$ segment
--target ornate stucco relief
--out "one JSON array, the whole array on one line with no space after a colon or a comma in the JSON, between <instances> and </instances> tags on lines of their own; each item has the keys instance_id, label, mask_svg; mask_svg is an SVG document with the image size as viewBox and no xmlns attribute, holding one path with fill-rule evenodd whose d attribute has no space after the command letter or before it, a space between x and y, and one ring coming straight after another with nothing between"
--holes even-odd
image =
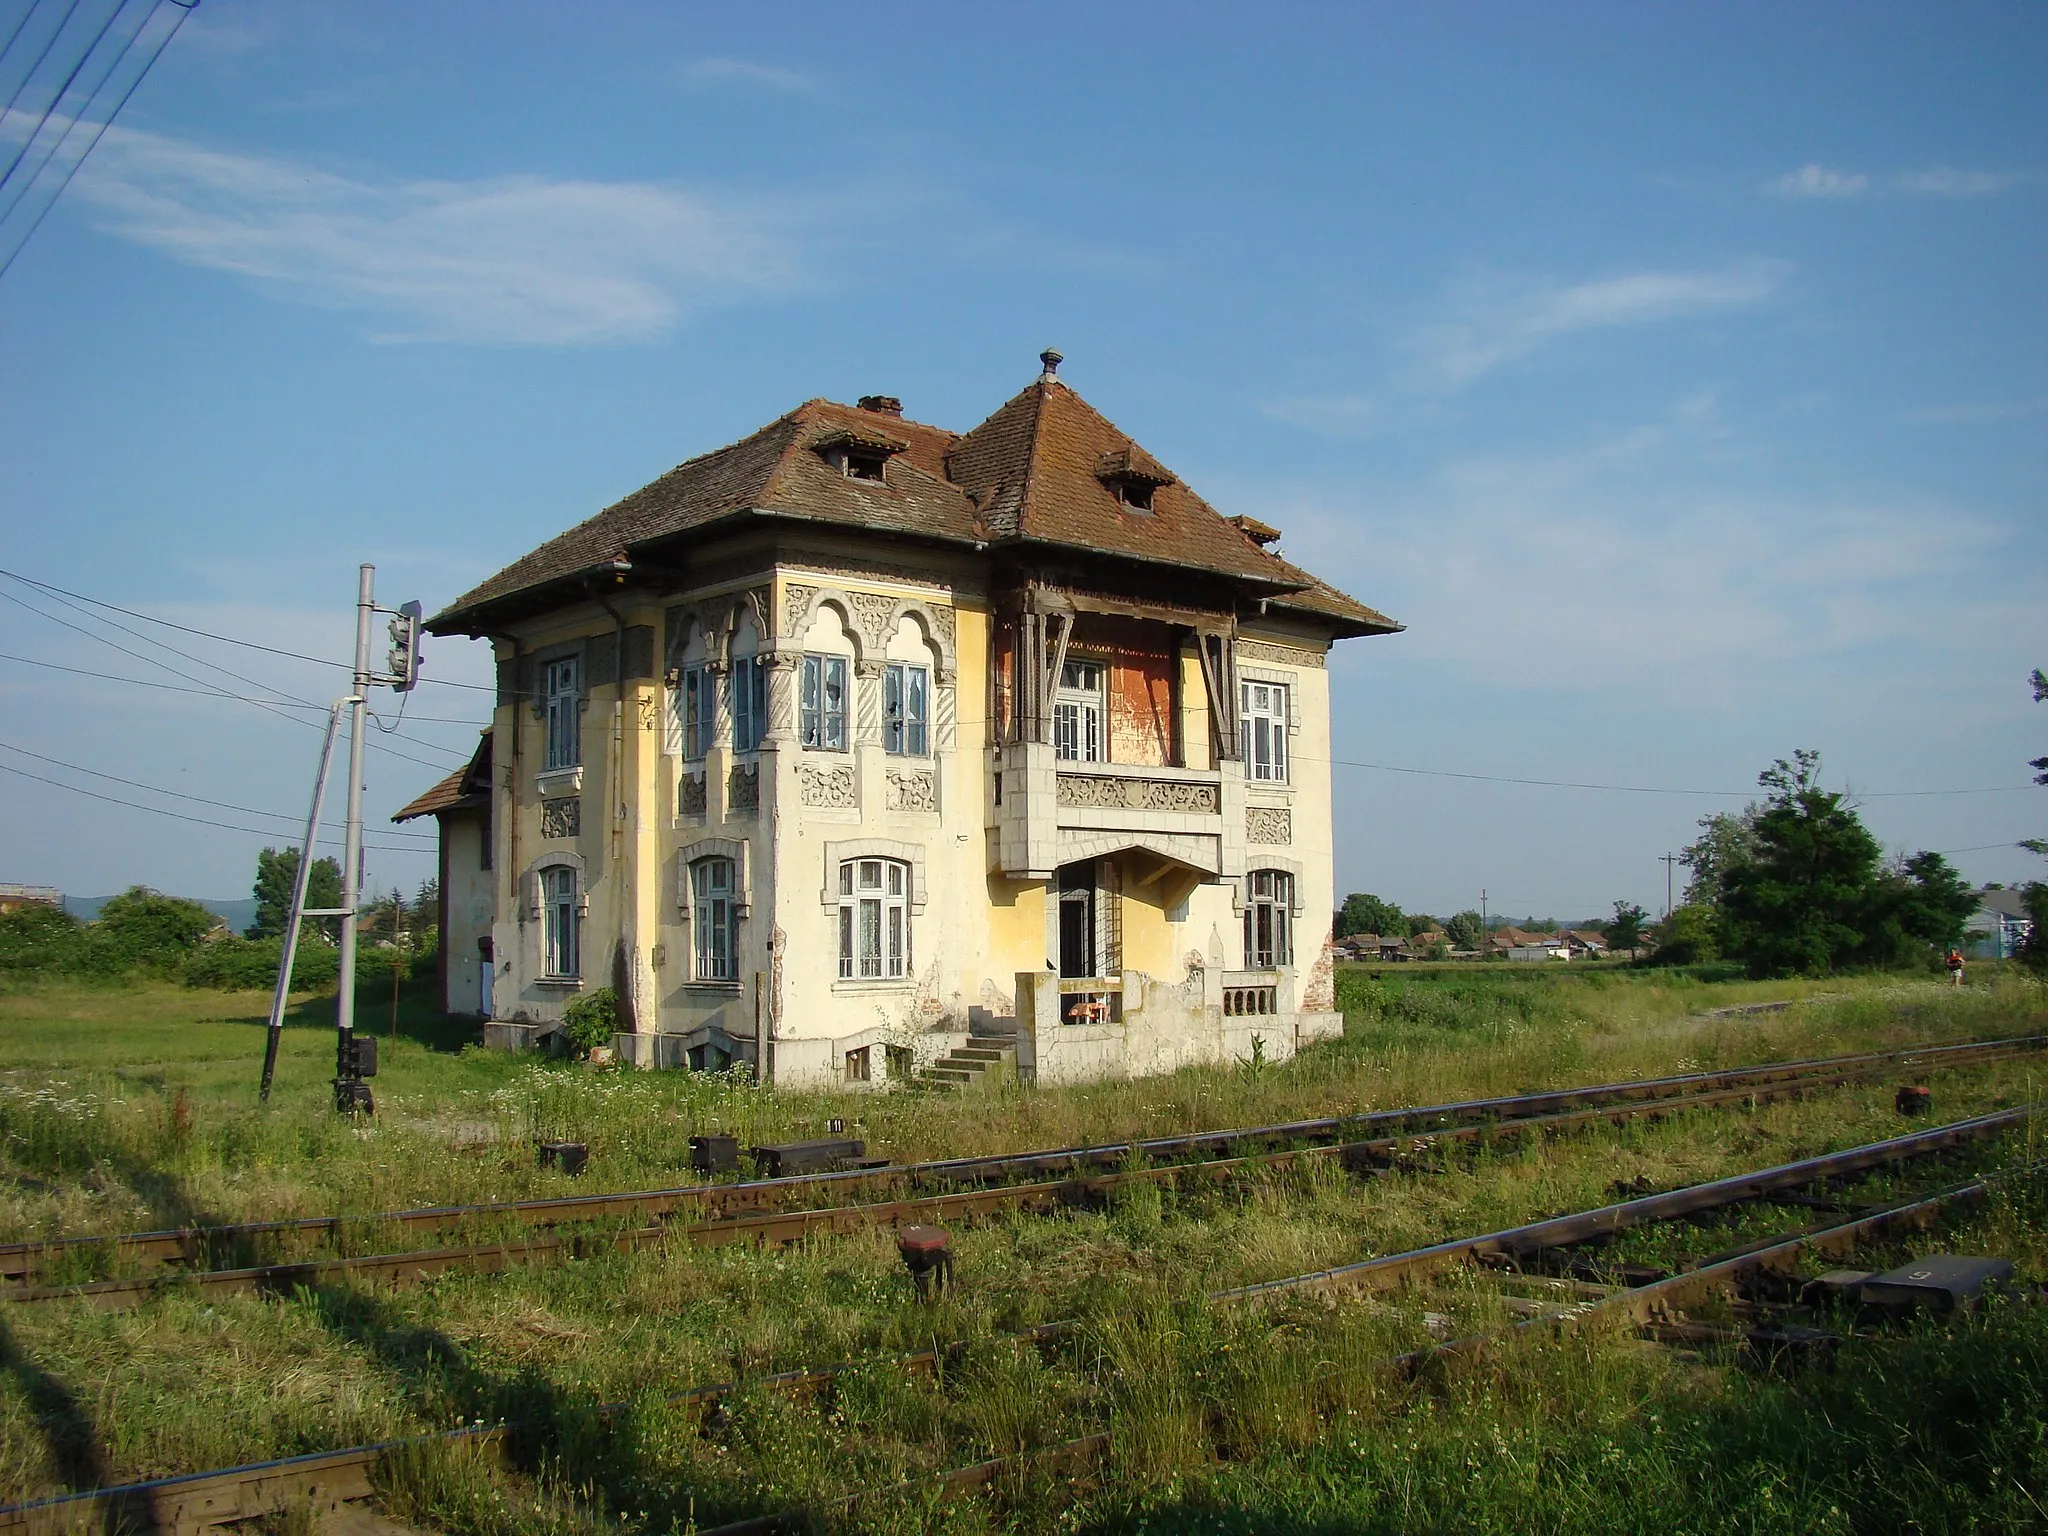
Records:
<instances>
[{"instance_id":1,"label":"ornate stucco relief","mask_svg":"<svg viewBox=\"0 0 2048 1536\"><path fill-rule=\"evenodd\" d=\"M1258 844L1289 844L1292 840L1291 809L1286 807L1250 806L1246 808L1246 836L1248 842Z\"/></svg>"},{"instance_id":2,"label":"ornate stucco relief","mask_svg":"<svg viewBox=\"0 0 2048 1536\"><path fill-rule=\"evenodd\" d=\"M1216 815L1220 810L1219 786L1207 783L1060 772L1057 779L1057 804L1065 808L1151 810Z\"/></svg>"},{"instance_id":3,"label":"ornate stucco relief","mask_svg":"<svg viewBox=\"0 0 2048 1536\"><path fill-rule=\"evenodd\" d=\"M893 811L936 812L939 808L934 773L892 770L887 771L885 782L885 809Z\"/></svg>"},{"instance_id":4,"label":"ornate stucco relief","mask_svg":"<svg viewBox=\"0 0 2048 1536\"><path fill-rule=\"evenodd\" d=\"M728 770L727 789L728 810L732 812L756 812L760 805L760 781L758 765L734 764Z\"/></svg>"},{"instance_id":5,"label":"ornate stucco relief","mask_svg":"<svg viewBox=\"0 0 2048 1536\"><path fill-rule=\"evenodd\" d=\"M569 797L542 801L541 807L541 836L546 839L565 839L580 836L580 797Z\"/></svg>"},{"instance_id":6,"label":"ornate stucco relief","mask_svg":"<svg viewBox=\"0 0 2048 1536\"><path fill-rule=\"evenodd\" d=\"M685 773L680 780L678 803L678 813L687 816L705 814L707 807L706 781L702 775Z\"/></svg>"},{"instance_id":7,"label":"ornate stucco relief","mask_svg":"<svg viewBox=\"0 0 2048 1536\"><path fill-rule=\"evenodd\" d=\"M1271 642L1240 638L1236 644L1237 654L1242 658L1267 661L1296 667L1325 668L1326 655L1310 650Z\"/></svg>"},{"instance_id":8,"label":"ornate stucco relief","mask_svg":"<svg viewBox=\"0 0 2048 1536\"><path fill-rule=\"evenodd\" d=\"M829 808L858 809L858 800L855 770L850 764L829 766L803 762L797 769L801 800L804 805Z\"/></svg>"}]
</instances>

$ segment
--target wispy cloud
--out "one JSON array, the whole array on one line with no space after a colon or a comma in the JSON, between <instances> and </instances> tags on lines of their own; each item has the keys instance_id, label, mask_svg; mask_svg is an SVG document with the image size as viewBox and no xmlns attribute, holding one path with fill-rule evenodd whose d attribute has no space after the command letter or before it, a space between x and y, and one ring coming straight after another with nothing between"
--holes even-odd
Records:
<instances>
[{"instance_id":1,"label":"wispy cloud","mask_svg":"<svg viewBox=\"0 0 2048 1536\"><path fill-rule=\"evenodd\" d=\"M1899 412L1895 419L1902 424L1913 425L1962 424L2013 421L2048 414L2048 395L2021 399L1965 403L1918 408Z\"/></svg>"},{"instance_id":2,"label":"wispy cloud","mask_svg":"<svg viewBox=\"0 0 2048 1536\"><path fill-rule=\"evenodd\" d=\"M1444 391L1457 390L1564 337L1583 331L1666 322L1694 314L1751 306L1768 298L1781 285L1790 269L1786 262L1753 258L1715 269L1642 270L1571 284L1473 273L1453 286L1444 317L1418 327L1406 342L1425 386Z\"/></svg>"},{"instance_id":3,"label":"wispy cloud","mask_svg":"<svg viewBox=\"0 0 2048 1536\"><path fill-rule=\"evenodd\" d=\"M180 139L116 127L88 163L77 187L107 230L192 265L231 272L302 302L366 313L379 340L556 345L637 343L660 338L696 309L790 288L803 281L799 215L767 201L706 194L657 183L560 180L521 175L469 181L352 179L287 159L207 148Z\"/></svg>"},{"instance_id":4,"label":"wispy cloud","mask_svg":"<svg viewBox=\"0 0 2048 1536\"><path fill-rule=\"evenodd\" d=\"M690 61L681 67L683 79L696 84L732 83L795 93L807 93L817 89L817 83L811 75L796 70L739 59L714 57Z\"/></svg>"},{"instance_id":5,"label":"wispy cloud","mask_svg":"<svg viewBox=\"0 0 2048 1536\"><path fill-rule=\"evenodd\" d=\"M1867 174L1847 172L1828 168L1815 163L1809 163L1796 170L1775 179L1766 186L1773 195L1787 198L1840 199L1860 197L1871 189L1871 178Z\"/></svg>"},{"instance_id":6,"label":"wispy cloud","mask_svg":"<svg viewBox=\"0 0 2048 1536\"><path fill-rule=\"evenodd\" d=\"M1770 195L1789 199L1840 200L1887 194L1969 198L1993 194L2039 177L2031 173L1979 171L1940 167L1878 175L1834 169L1813 162L1766 182L1764 189Z\"/></svg>"},{"instance_id":7,"label":"wispy cloud","mask_svg":"<svg viewBox=\"0 0 2048 1536\"><path fill-rule=\"evenodd\" d=\"M1413 488L1336 483L1276 492L1269 484L1222 488L1228 501L1285 529L1289 556L1408 623L1402 655L1478 680L1499 679L1506 656L1526 685L1635 694L1653 682L1662 696L1739 707L1781 677L1809 678L1843 658L1875 656L1874 647L1964 645L1993 612L2028 629L2027 606L2043 597L2041 578L2007 557L2015 531L1967 508L1908 496L1841 494L1807 497L1755 482L1718 445L1727 429L1707 396L1694 396L1629 430L1556 454L1481 456L1451 462Z\"/></svg>"},{"instance_id":8,"label":"wispy cloud","mask_svg":"<svg viewBox=\"0 0 2048 1536\"><path fill-rule=\"evenodd\" d=\"M1324 395L1281 397L1259 403L1257 408L1264 416L1313 431L1335 436L1363 436L1371 430L1380 416L1380 407L1372 398L1359 395Z\"/></svg>"}]
</instances>

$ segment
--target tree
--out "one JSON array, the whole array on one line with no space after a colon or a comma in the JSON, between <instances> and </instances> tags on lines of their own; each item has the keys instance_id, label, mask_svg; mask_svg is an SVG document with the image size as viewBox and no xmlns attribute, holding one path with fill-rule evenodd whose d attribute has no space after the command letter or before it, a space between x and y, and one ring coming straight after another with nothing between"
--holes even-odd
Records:
<instances>
[{"instance_id":1,"label":"tree","mask_svg":"<svg viewBox=\"0 0 2048 1536\"><path fill-rule=\"evenodd\" d=\"M1910 857L1883 878L1873 896L1862 959L1879 966L1907 962L1931 949L1944 948L1961 941L1966 924L1981 902L1978 893L1939 853L1922 851Z\"/></svg>"},{"instance_id":2,"label":"tree","mask_svg":"<svg viewBox=\"0 0 2048 1536\"><path fill-rule=\"evenodd\" d=\"M168 896L147 887L136 886L106 901L94 928L114 953L132 962L155 967L174 966L220 923L216 915L197 902Z\"/></svg>"},{"instance_id":3,"label":"tree","mask_svg":"<svg viewBox=\"0 0 2048 1536\"><path fill-rule=\"evenodd\" d=\"M1412 938L1435 930L1440 926L1435 918L1426 914L1412 914L1405 917L1406 934Z\"/></svg>"},{"instance_id":4,"label":"tree","mask_svg":"<svg viewBox=\"0 0 2048 1536\"><path fill-rule=\"evenodd\" d=\"M1762 809L1753 802L1740 813L1722 812L1698 820L1701 837L1681 850L1680 861L1690 872L1682 900L1718 915L1728 872L1753 860L1756 850L1756 825Z\"/></svg>"},{"instance_id":5,"label":"tree","mask_svg":"<svg viewBox=\"0 0 2048 1536\"><path fill-rule=\"evenodd\" d=\"M1614 913L1612 920L1604 926L1603 933L1610 948L1635 950L1642 944L1646 932L1647 912L1639 905L1618 899L1613 905Z\"/></svg>"},{"instance_id":6,"label":"tree","mask_svg":"<svg viewBox=\"0 0 2048 1536\"><path fill-rule=\"evenodd\" d=\"M258 853L256 876L252 891L257 903L255 917L245 934L252 939L281 936L289 918L300 857L297 847L280 851L266 847ZM339 862L331 857L316 858L309 873L306 904L307 908L338 908L344 900ZM338 929L333 919L306 919L300 933L318 932L332 940Z\"/></svg>"},{"instance_id":7,"label":"tree","mask_svg":"<svg viewBox=\"0 0 2048 1536\"><path fill-rule=\"evenodd\" d=\"M1469 950L1478 949L1483 941L1482 919L1476 910L1468 910L1456 914L1446 922L1444 930L1452 948Z\"/></svg>"},{"instance_id":8,"label":"tree","mask_svg":"<svg viewBox=\"0 0 2048 1536\"><path fill-rule=\"evenodd\" d=\"M1340 938L1362 933L1385 935L1399 935L1406 932L1406 917L1398 906L1367 893L1353 893L1347 896L1337 916L1336 931Z\"/></svg>"},{"instance_id":9,"label":"tree","mask_svg":"<svg viewBox=\"0 0 2048 1536\"><path fill-rule=\"evenodd\" d=\"M1687 903L1676 907L1667 918L1654 929L1655 947L1652 957L1657 964L1686 965L1715 960L1719 955L1714 912L1704 906Z\"/></svg>"},{"instance_id":10,"label":"tree","mask_svg":"<svg viewBox=\"0 0 2048 1536\"><path fill-rule=\"evenodd\" d=\"M1818 973L1847 964L1892 965L1955 939L1976 903L1975 895L1939 854L1921 852L1889 870L1882 867L1879 846L1842 795L1819 787L1819 754L1801 749L1790 762L1781 758L1758 778L1769 794L1753 822L1754 843L1747 860L1722 868L1719 925L1723 951L1746 962L1753 974Z\"/></svg>"},{"instance_id":11,"label":"tree","mask_svg":"<svg viewBox=\"0 0 2048 1536\"><path fill-rule=\"evenodd\" d=\"M410 905L410 923L415 932L422 933L438 928L439 912L439 886L437 877L428 877L419 887Z\"/></svg>"}]
</instances>

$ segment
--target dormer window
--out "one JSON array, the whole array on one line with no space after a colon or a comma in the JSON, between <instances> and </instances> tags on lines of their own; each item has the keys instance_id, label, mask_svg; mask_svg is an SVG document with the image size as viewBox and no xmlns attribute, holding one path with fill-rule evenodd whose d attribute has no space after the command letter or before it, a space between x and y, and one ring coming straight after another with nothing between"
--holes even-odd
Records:
<instances>
[{"instance_id":1,"label":"dormer window","mask_svg":"<svg viewBox=\"0 0 2048 1536\"><path fill-rule=\"evenodd\" d=\"M848 479L886 484L886 466L889 458L905 449L907 444L872 432L840 429L815 442L812 446L826 461Z\"/></svg>"},{"instance_id":2,"label":"dormer window","mask_svg":"<svg viewBox=\"0 0 2048 1536\"><path fill-rule=\"evenodd\" d=\"M883 482L885 478L884 468L887 456L879 451L850 447L840 451L840 465L842 472L847 478L877 482Z\"/></svg>"},{"instance_id":3,"label":"dormer window","mask_svg":"<svg viewBox=\"0 0 2048 1536\"><path fill-rule=\"evenodd\" d=\"M1125 510L1148 514L1153 512L1156 488L1173 482L1173 476L1135 444L1102 454L1097 469L1098 478L1110 489Z\"/></svg>"}]
</instances>

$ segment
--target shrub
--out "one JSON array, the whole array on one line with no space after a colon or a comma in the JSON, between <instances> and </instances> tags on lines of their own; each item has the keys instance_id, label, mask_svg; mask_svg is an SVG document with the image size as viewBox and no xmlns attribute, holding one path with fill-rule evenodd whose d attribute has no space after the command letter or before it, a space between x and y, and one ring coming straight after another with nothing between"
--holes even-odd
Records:
<instances>
[{"instance_id":1,"label":"shrub","mask_svg":"<svg viewBox=\"0 0 2048 1536\"><path fill-rule=\"evenodd\" d=\"M86 942L86 926L69 913L58 908L32 904L0 916L0 971L33 974L54 974L70 971L79 959Z\"/></svg>"},{"instance_id":2,"label":"shrub","mask_svg":"<svg viewBox=\"0 0 2048 1536\"><path fill-rule=\"evenodd\" d=\"M281 961L282 939L277 937L256 940L230 936L204 946L187 959L183 977L188 986L232 990L268 989L274 986ZM339 951L330 945L302 940L294 956L292 989L302 991L333 986L338 975Z\"/></svg>"},{"instance_id":3,"label":"shrub","mask_svg":"<svg viewBox=\"0 0 2048 1536\"><path fill-rule=\"evenodd\" d=\"M155 971L175 971L206 934L219 925L216 916L199 903L166 895L141 885L107 900L94 927L113 953L121 955L131 963Z\"/></svg>"},{"instance_id":4,"label":"shrub","mask_svg":"<svg viewBox=\"0 0 2048 1536\"><path fill-rule=\"evenodd\" d=\"M593 1048L609 1045L617 1027L617 999L613 988L600 988L574 998L565 1008L561 1033L566 1044L577 1056L587 1055Z\"/></svg>"}]
</instances>

